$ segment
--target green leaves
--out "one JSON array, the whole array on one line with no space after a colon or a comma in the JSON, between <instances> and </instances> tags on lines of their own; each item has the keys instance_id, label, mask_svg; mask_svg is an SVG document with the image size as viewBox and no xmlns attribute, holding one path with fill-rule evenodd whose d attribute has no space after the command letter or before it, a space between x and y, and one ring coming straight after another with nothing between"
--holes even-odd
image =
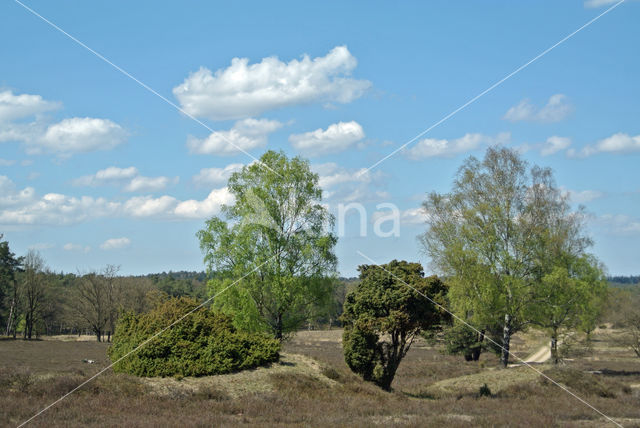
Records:
<instances>
[{"instance_id":1,"label":"green leaves","mask_svg":"<svg viewBox=\"0 0 640 428\"><path fill-rule=\"evenodd\" d=\"M206 222L206 227L197 234L210 273L216 272L216 278L209 283L212 296L223 290L229 279L238 279L255 270L214 301L215 307L234 315L236 326L253 331L269 331L279 338L296 329L316 311L324 309L328 304L335 283L334 279L337 260L333 251L338 239L331 231L334 219L320 203L322 194L317 175L311 172L308 162L299 157L290 159L282 152L267 151L258 162L248 165L231 176L228 186L235 199L235 205L223 207L228 221L215 217Z\"/></svg>"},{"instance_id":2,"label":"green leaves","mask_svg":"<svg viewBox=\"0 0 640 428\"><path fill-rule=\"evenodd\" d=\"M540 307L562 297L558 294L543 295L549 284L568 283L568 278L577 275L568 271L562 280L554 269L562 260L582 258L591 242L583 233L582 211L572 212L565 196L555 184L551 170L535 166L529 169L527 163L515 151L503 148L489 148L483 160L470 157L460 169L449 194L430 194L423 206L429 214L429 228L421 238L421 242L435 269L445 277L450 285L450 304L456 314L481 330L502 330L503 364L508 364L508 347L510 335L542 317L551 317L550 309Z\"/></svg>"},{"instance_id":3,"label":"green leaves","mask_svg":"<svg viewBox=\"0 0 640 428\"><path fill-rule=\"evenodd\" d=\"M116 364L113 370L141 376L198 376L220 374L251 368L275 361L279 358L279 342L259 334L252 334L238 331L234 328L230 317L212 312L204 308L200 308ZM112 361L116 361L126 355L155 334L182 317L187 313L197 307L197 301L185 298L168 300L149 313L138 315L127 313L120 318L109 354Z\"/></svg>"},{"instance_id":4,"label":"green leaves","mask_svg":"<svg viewBox=\"0 0 640 428\"><path fill-rule=\"evenodd\" d=\"M409 349L414 338L422 330L435 327L441 322L444 316L442 309L432 303L430 299L442 305L445 303L446 287L436 276L425 278L421 264L395 260L385 265L363 265L359 267L361 281L355 290L347 295L342 318L344 327L343 340L343 347L346 364L355 372L385 389L389 389L399 363Z\"/></svg>"}]
</instances>

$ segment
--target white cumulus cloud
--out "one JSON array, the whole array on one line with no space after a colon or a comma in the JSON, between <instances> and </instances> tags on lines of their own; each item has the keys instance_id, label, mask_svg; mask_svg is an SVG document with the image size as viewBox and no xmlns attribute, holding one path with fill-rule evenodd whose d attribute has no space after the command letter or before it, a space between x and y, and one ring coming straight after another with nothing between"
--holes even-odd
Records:
<instances>
[{"instance_id":1,"label":"white cumulus cloud","mask_svg":"<svg viewBox=\"0 0 640 428\"><path fill-rule=\"evenodd\" d=\"M0 142L10 141L23 142L27 154L53 154L61 158L67 158L74 154L102 150L109 150L124 142L129 134L119 125L108 119L81 117L66 118L56 123L48 123L41 114L61 107L60 103L47 101L38 95L25 94L15 95L10 91L2 91L0 95Z\"/></svg>"},{"instance_id":2,"label":"white cumulus cloud","mask_svg":"<svg viewBox=\"0 0 640 428\"><path fill-rule=\"evenodd\" d=\"M124 142L128 133L119 125L107 119L74 117L74 118L65 119L48 127L41 137L27 141L27 152L30 154L53 153L63 157L67 157L75 153L89 152L99 150L109 150Z\"/></svg>"},{"instance_id":3,"label":"white cumulus cloud","mask_svg":"<svg viewBox=\"0 0 640 428\"><path fill-rule=\"evenodd\" d=\"M308 156L317 156L340 152L346 150L365 137L365 134L360 124L354 121L348 122L341 122L329 125L326 130L319 129L301 134L293 134L288 138L294 148Z\"/></svg>"},{"instance_id":4,"label":"white cumulus cloud","mask_svg":"<svg viewBox=\"0 0 640 428\"><path fill-rule=\"evenodd\" d=\"M595 8L612 5L619 2L621 0L586 0L583 5L587 8Z\"/></svg>"},{"instance_id":5,"label":"white cumulus cloud","mask_svg":"<svg viewBox=\"0 0 640 428\"><path fill-rule=\"evenodd\" d=\"M223 204L233 203L233 198L226 187L212 190L204 200L195 199L182 201L172 196L164 195L157 197L149 196L135 196L123 201L85 196L76 197L57 193L48 193L39 197L33 188L29 187L19 190L9 178L0 175L0 227L13 226L70 225L101 218L155 218L163 220L178 220L203 219L219 213Z\"/></svg>"},{"instance_id":6,"label":"white cumulus cloud","mask_svg":"<svg viewBox=\"0 0 640 428\"><path fill-rule=\"evenodd\" d=\"M113 166L100 170L93 175L84 176L77 179L73 180L73 184L79 186L97 186L113 182L117 182L123 180L131 179L139 174L138 168L132 167L122 168L118 167Z\"/></svg>"},{"instance_id":7,"label":"white cumulus cloud","mask_svg":"<svg viewBox=\"0 0 640 428\"><path fill-rule=\"evenodd\" d=\"M215 189L211 191L207 198L201 201L195 200L189 200L181 202L175 208L174 213L177 217L190 218L205 218L219 214L222 206L231 204L234 200L233 196L226 187L221 189Z\"/></svg>"},{"instance_id":8,"label":"white cumulus cloud","mask_svg":"<svg viewBox=\"0 0 640 428\"><path fill-rule=\"evenodd\" d=\"M234 163L221 168L207 168L201 169L199 173L193 177L194 183L200 186L204 186L225 184L234 172L241 170L244 164Z\"/></svg>"},{"instance_id":9,"label":"white cumulus cloud","mask_svg":"<svg viewBox=\"0 0 640 428\"><path fill-rule=\"evenodd\" d=\"M400 220L402 224L413 225L420 225L425 224L428 218L427 214L422 206L417 208L412 208L401 211Z\"/></svg>"},{"instance_id":10,"label":"white cumulus cloud","mask_svg":"<svg viewBox=\"0 0 640 428\"><path fill-rule=\"evenodd\" d=\"M282 127L282 123L275 120L259 119L248 118L243 120L237 121L229 131L215 131L204 139L199 139L190 135L187 141L187 146L191 153L201 154L222 155L231 155L236 154L242 151L248 151L256 148L263 147L267 144L268 135Z\"/></svg>"},{"instance_id":11,"label":"white cumulus cloud","mask_svg":"<svg viewBox=\"0 0 640 428\"><path fill-rule=\"evenodd\" d=\"M586 157L597 154L602 153L623 154L640 151L640 135L632 136L625 133L617 133L599 141L594 145L588 145L579 150L571 149L566 153L571 157Z\"/></svg>"},{"instance_id":12,"label":"white cumulus cloud","mask_svg":"<svg viewBox=\"0 0 640 428\"><path fill-rule=\"evenodd\" d=\"M267 111L287 106L317 102L330 102L347 103L359 97L372 85L369 81L350 78L351 73L357 65L357 60L345 46L334 47L325 57L310 58L307 54L299 60L294 59L286 63L275 57L263 58L260 63L249 64L249 58L233 58L229 67L214 72L203 67L188 76L183 83L174 88L173 92L184 110L191 115L218 120L236 119L259 115Z\"/></svg>"},{"instance_id":13,"label":"white cumulus cloud","mask_svg":"<svg viewBox=\"0 0 640 428\"><path fill-rule=\"evenodd\" d=\"M94 174L77 178L72 183L77 186L98 186L102 185L113 184L122 186L124 191L129 192L155 192L166 188L170 183L174 183L178 181L178 176L172 179L164 176L152 177L141 176L138 169L134 167L123 168L112 166L99 171Z\"/></svg>"},{"instance_id":14,"label":"white cumulus cloud","mask_svg":"<svg viewBox=\"0 0 640 428\"><path fill-rule=\"evenodd\" d=\"M546 122L548 123L561 121L569 115L573 110L572 105L568 103L567 98L564 94L555 94L550 97L546 105L540 108L536 107L527 99L522 100L520 103L510 108L502 118L512 122L525 121Z\"/></svg>"},{"instance_id":15,"label":"white cumulus cloud","mask_svg":"<svg viewBox=\"0 0 640 428\"><path fill-rule=\"evenodd\" d=\"M173 179L163 176L155 177L151 177L137 176L132 179L124 188L125 191L130 192L154 192L165 189L171 182L177 182L177 177Z\"/></svg>"},{"instance_id":16,"label":"white cumulus cloud","mask_svg":"<svg viewBox=\"0 0 640 428\"><path fill-rule=\"evenodd\" d=\"M133 197L126 201L123 206L123 210L125 214L134 217L145 217L167 215L178 202L176 198L166 195L155 198L151 196L143 196Z\"/></svg>"},{"instance_id":17,"label":"white cumulus cloud","mask_svg":"<svg viewBox=\"0 0 640 428\"><path fill-rule=\"evenodd\" d=\"M356 201L360 202L380 200L389 198L389 194L385 191L376 188L384 184L383 179L383 173L379 171L371 171L364 168L358 169L349 169L342 167L335 163L331 162L316 165L312 165L313 172L319 175L319 185L323 190L323 195L325 199L343 202L349 202Z\"/></svg>"},{"instance_id":18,"label":"white cumulus cloud","mask_svg":"<svg viewBox=\"0 0 640 428\"><path fill-rule=\"evenodd\" d=\"M540 149L541 156L546 156L551 155L563 150L567 149L571 144L571 140L570 138L555 136L550 136Z\"/></svg>"},{"instance_id":19,"label":"white cumulus cloud","mask_svg":"<svg viewBox=\"0 0 640 428\"><path fill-rule=\"evenodd\" d=\"M130 239L126 237L119 238L114 238L108 239L100 245L100 248L104 250L111 250L120 249L128 247L131 243Z\"/></svg>"},{"instance_id":20,"label":"white cumulus cloud","mask_svg":"<svg viewBox=\"0 0 640 428\"><path fill-rule=\"evenodd\" d=\"M11 90L0 91L0 122L8 122L27 117L58 109L61 107L61 103L46 101L40 95L24 94L14 95Z\"/></svg>"},{"instance_id":21,"label":"white cumulus cloud","mask_svg":"<svg viewBox=\"0 0 640 428\"><path fill-rule=\"evenodd\" d=\"M70 243L65 243L67 244L63 245L63 249L66 251L70 251L87 253L91 250L91 246L84 246L80 244Z\"/></svg>"},{"instance_id":22,"label":"white cumulus cloud","mask_svg":"<svg viewBox=\"0 0 640 428\"><path fill-rule=\"evenodd\" d=\"M585 203L604 197L605 195L603 192L595 190L584 190L580 191L567 189L563 189L563 193L568 196L570 201L574 203L580 204Z\"/></svg>"},{"instance_id":23,"label":"white cumulus cloud","mask_svg":"<svg viewBox=\"0 0 640 428\"><path fill-rule=\"evenodd\" d=\"M510 138L510 133L501 133L496 137L492 137L477 133L468 133L459 138L450 140L448 139L440 139L426 138L419 141L412 147L403 151L408 158L415 160L419 160L434 157L451 157L477 149L483 145L492 144L502 144L507 142Z\"/></svg>"}]
</instances>

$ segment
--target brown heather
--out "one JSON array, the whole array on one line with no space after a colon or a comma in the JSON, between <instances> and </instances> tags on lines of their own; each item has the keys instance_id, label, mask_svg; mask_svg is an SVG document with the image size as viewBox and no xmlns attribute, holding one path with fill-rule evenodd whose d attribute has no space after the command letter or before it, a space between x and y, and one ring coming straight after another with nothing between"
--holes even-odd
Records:
<instances>
[{"instance_id":1,"label":"brown heather","mask_svg":"<svg viewBox=\"0 0 640 428\"><path fill-rule=\"evenodd\" d=\"M343 361L339 330L301 332L284 345L282 361L269 367L212 377L175 379L171 378L145 380L108 371L33 421L32 426L131 426L135 427L166 426L273 426L280 427L325 426L434 426L438 427L543 426L607 426L598 414L540 376L522 373L528 368L499 369L497 356L483 354L479 363L465 362L462 358L445 355L423 342L416 343L400 366L391 393L385 392L350 373ZM105 344L89 342L36 341L30 342L3 340L0 344L0 426L16 426L108 364ZM537 367L625 426L640 426L640 362L630 351L611 347L604 333L596 332L592 355L583 355L556 368L544 364ZM540 344L539 334L519 335L514 347L518 355L526 355ZM480 397L474 385L485 383L491 391L492 397ZM438 390L439 386L460 383L466 387ZM84 364L82 359L95 359L97 364ZM464 383L454 379L465 375Z\"/></svg>"}]
</instances>

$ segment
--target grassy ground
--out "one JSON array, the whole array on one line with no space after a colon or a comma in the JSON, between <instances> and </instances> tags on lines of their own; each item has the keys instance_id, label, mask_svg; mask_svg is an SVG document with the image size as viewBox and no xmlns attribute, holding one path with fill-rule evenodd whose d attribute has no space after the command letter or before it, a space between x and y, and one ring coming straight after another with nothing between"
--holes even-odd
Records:
<instances>
[{"instance_id":1,"label":"grassy ground","mask_svg":"<svg viewBox=\"0 0 640 428\"><path fill-rule=\"evenodd\" d=\"M459 357L447 356L422 341L417 342L401 365L390 393L384 392L352 375L343 363L340 330L300 332L285 344L282 361L270 367L221 376L192 379L141 379L107 372L33 421L33 426L238 426L249 425L272 426L545 426L603 426L607 420L527 367L498 369L496 356L484 354L479 363L465 362ZM105 344L93 342L48 340L31 342L2 340L0 344L0 426L16 426L108 364ZM609 346L610 331L597 331L592 354L581 354L563 366L536 365L543 371L600 410L625 426L640 426L640 361L626 350ZM514 350L522 358L534 351L546 339L533 331L514 340ZM493 395L480 397L477 391L486 383ZM95 364L82 363L83 359L96 360Z\"/></svg>"}]
</instances>

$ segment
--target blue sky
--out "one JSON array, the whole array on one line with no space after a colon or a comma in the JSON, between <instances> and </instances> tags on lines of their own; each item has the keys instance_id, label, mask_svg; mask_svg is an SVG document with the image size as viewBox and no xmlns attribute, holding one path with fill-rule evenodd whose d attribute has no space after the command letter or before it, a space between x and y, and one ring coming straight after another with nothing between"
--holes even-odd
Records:
<instances>
[{"instance_id":1,"label":"blue sky","mask_svg":"<svg viewBox=\"0 0 640 428\"><path fill-rule=\"evenodd\" d=\"M588 231L595 241L593 251L613 274L637 274L640 245L640 107L639 2L628 0L369 172L358 174L605 10L616 2L592 0L532 2L485 1L383 2L234 2L230 6L213 3L33 1L23 3L187 112L182 113L17 4L8 0L0 5L0 230L18 255L37 248L53 269L74 272L120 264L122 273L140 274L149 272L204 269L195 232L231 198L224 187L229 173L246 163L257 157L269 148L307 157L320 176L327 202L335 214L339 203L360 202L367 208L366 236L361 236L357 215L348 216L337 250L342 275L355 275L357 265L366 262L357 251L383 263L394 258L426 262L415 239L426 227L417 209L428 191L448 192L455 172L467 155L480 156L491 143L517 148L529 162L553 168L558 184L589 211ZM401 211L400 236L375 237L376 205L393 202Z\"/></svg>"}]
</instances>

